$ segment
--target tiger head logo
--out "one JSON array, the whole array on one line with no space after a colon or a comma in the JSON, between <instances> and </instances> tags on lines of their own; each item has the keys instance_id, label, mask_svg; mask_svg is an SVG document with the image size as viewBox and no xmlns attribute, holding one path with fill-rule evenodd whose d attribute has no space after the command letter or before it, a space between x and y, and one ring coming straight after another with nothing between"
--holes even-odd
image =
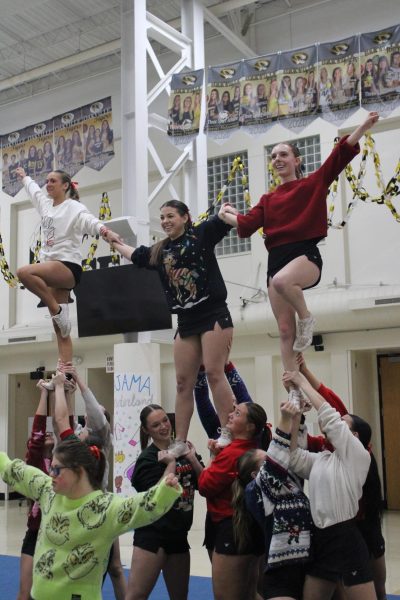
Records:
<instances>
[{"instance_id":1,"label":"tiger head logo","mask_svg":"<svg viewBox=\"0 0 400 600\"><path fill-rule=\"evenodd\" d=\"M308 59L308 54L305 52L296 52L296 53L292 55L291 59L294 64L298 65L302 65L306 63Z\"/></svg>"}]
</instances>

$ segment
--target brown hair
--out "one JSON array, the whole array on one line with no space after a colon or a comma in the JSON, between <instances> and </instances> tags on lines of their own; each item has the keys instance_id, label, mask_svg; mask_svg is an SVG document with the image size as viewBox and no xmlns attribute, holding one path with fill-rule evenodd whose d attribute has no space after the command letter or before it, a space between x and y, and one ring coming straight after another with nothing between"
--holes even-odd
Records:
<instances>
[{"instance_id":1,"label":"brown hair","mask_svg":"<svg viewBox=\"0 0 400 600\"><path fill-rule=\"evenodd\" d=\"M252 539L252 527L254 520L246 507L245 496L245 488L253 479L252 473L258 469L257 449L251 449L238 458L237 465L237 476L232 485L233 528L234 538L240 555L250 543Z\"/></svg>"},{"instance_id":2,"label":"brown hair","mask_svg":"<svg viewBox=\"0 0 400 600\"><path fill-rule=\"evenodd\" d=\"M150 436L145 429L147 429L147 419L149 414L157 410L161 410L165 412L163 408L159 405L155 404L150 404L143 408L139 416L141 424L140 429L140 445L142 450L148 447Z\"/></svg>"},{"instance_id":3,"label":"brown hair","mask_svg":"<svg viewBox=\"0 0 400 600\"><path fill-rule=\"evenodd\" d=\"M67 187L66 193L68 193L70 198L79 201L79 194L76 186L72 181L71 176L66 172L62 170L56 170L52 171L59 174L63 184L67 183L68 185L68 189Z\"/></svg>"},{"instance_id":4,"label":"brown hair","mask_svg":"<svg viewBox=\"0 0 400 600\"><path fill-rule=\"evenodd\" d=\"M298 147L295 143L287 142L283 143L288 146L292 151L295 157L296 158L300 158L301 161L302 156ZM303 166L301 162L300 163L296 168L295 170L296 178L299 179L303 178Z\"/></svg>"},{"instance_id":5,"label":"brown hair","mask_svg":"<svg viewBox=\"0 0 400 600\"><path fill-rule=\"evenodd\" d=\"M80 468L83 468L87 475L90 483L94 490L102 489L102 485L106 462L104 453L96 446L91 446L99 451L94 453L88 444L76 439L71 439L62 442L55 448L54 455L58 457L62 464L77 473L79 473Z\"/></svg>"},{"instance_id":6,"label":"brown hair","mask_svg":"<svg viewBox=\"0 0 400 600\"><path fill-rule=\"evenodd\" d=\"M149 264L153 266L157 266L161 263L162 253L163 250L169 241L168 236L162 240L151 246L150 253L150 257ZM173 199L163 203L160 209L167 207L175 208L181 217L188 215L188 220L184 229L188 229L192 225L189 211L188 206L184 203L178 200Z\"/></svg>"}]
</instances>

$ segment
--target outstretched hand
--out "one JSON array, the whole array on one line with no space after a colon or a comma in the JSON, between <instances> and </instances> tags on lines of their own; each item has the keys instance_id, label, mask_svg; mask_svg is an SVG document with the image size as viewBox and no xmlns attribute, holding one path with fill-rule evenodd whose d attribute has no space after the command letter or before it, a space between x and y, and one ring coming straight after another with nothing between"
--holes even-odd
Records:
<instances>
[{"instance_id":1,"label":"outstretched hand","mask_svg":"<svg viewBox=\"0 0 400 600\"><path fill-rule=\"evenodd\" d=\"M52 381L53 382L55 386L64 386L64 384L66 380L65 374L58 370L55 376L53 376Z\"/></svg>"},{"instance_id":2,"label":"outstretched hand","mask_svg":"<svg viewBox=\"0 0 400 600\"><path fill-rule=\"evenodd\" d=\"M379 113L375 111L371 112L370 111L364 121L363 126L365 130L366 131L372 127L379 119Z\"/></svg>"},{"instance_id":3,"label":"outstretched hand","mask_svg":"<svg viewBox=\"0 0 400 600\"><path fill-rule=\"evenodd\" d=\"M285 387L288 385L290 386L291 384L297 387L300 387L303 381L303 375L298 371L286 371L283 373L282 380Z\"/></svg>"},{"instance_id":4,"label":"outstretched hand","mask_svg":"<svg viewBox=\"0 0 400 600\"><path fill-rule=\"evenodd\" d=\"M178 478L177 476L171 473L166 476L164 482L165 480L165 485L172 487L178 490L180 489Z\"/></svg>"},{"instance_id":5,"label":"outstretched hand","mask_svg":"<svg viewBox=\"0 0 400 600\"><path fill-rule=\"evenodd\" d=\"M21 167L17 167L15 170L16 174L21 178L22 178L26 177L26 173L24 169Z\"/></svg>"}]
</instances>

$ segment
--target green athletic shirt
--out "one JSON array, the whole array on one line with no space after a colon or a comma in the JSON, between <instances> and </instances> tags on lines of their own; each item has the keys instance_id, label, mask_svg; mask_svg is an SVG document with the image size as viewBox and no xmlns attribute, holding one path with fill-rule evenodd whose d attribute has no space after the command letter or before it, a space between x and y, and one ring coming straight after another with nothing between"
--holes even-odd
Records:
<instances>
[{"instance_id":1,"label":"green athletic shirt","mask_svg":"<svg viewBox=\"0 0 400 600\"><path fill-rule=\"evenodd\" d=\"M0 473L4 481L25 496L39 502L42 513L42 520L34 556L32 596L33 600L102 600L101 588L103 574L106 570L110 548L115 538L129 530L151 524L171 509L181 491L169 486L162 482L152 487L146 492L127 498L121 498L111 493L98 490L78 499L70 499L54 492L51 477L17 459L11 461L4 452L0 452Z\"/></svg>"}]
</instances>

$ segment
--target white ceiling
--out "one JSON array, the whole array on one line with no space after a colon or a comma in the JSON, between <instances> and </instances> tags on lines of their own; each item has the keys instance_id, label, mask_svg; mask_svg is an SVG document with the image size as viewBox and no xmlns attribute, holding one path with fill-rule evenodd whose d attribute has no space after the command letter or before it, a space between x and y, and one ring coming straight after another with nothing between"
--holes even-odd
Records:
<instances>
[{"instance_id":1,"label":"white ceiling","mask_svg":"<svg viewBox=\"0 0 400 600\"><path fill-rule=\"evenodd\" d=\"M0 106L4 104L92 75L120 67L121 0L0 0ZM306 4L310 4L310 0L260 0L256 2L249 0L203 0L204 5L233 30L238 36L242 36L241 29L247 20L252 22L286 12ZM180 27L180 0L147 0L147 10L156 16L175 27ZM216 30L206 23L205 30L206 38L216 34ZM156 45L155 50L162 53L163 48Z\"/></svg>"}]
</instances>

